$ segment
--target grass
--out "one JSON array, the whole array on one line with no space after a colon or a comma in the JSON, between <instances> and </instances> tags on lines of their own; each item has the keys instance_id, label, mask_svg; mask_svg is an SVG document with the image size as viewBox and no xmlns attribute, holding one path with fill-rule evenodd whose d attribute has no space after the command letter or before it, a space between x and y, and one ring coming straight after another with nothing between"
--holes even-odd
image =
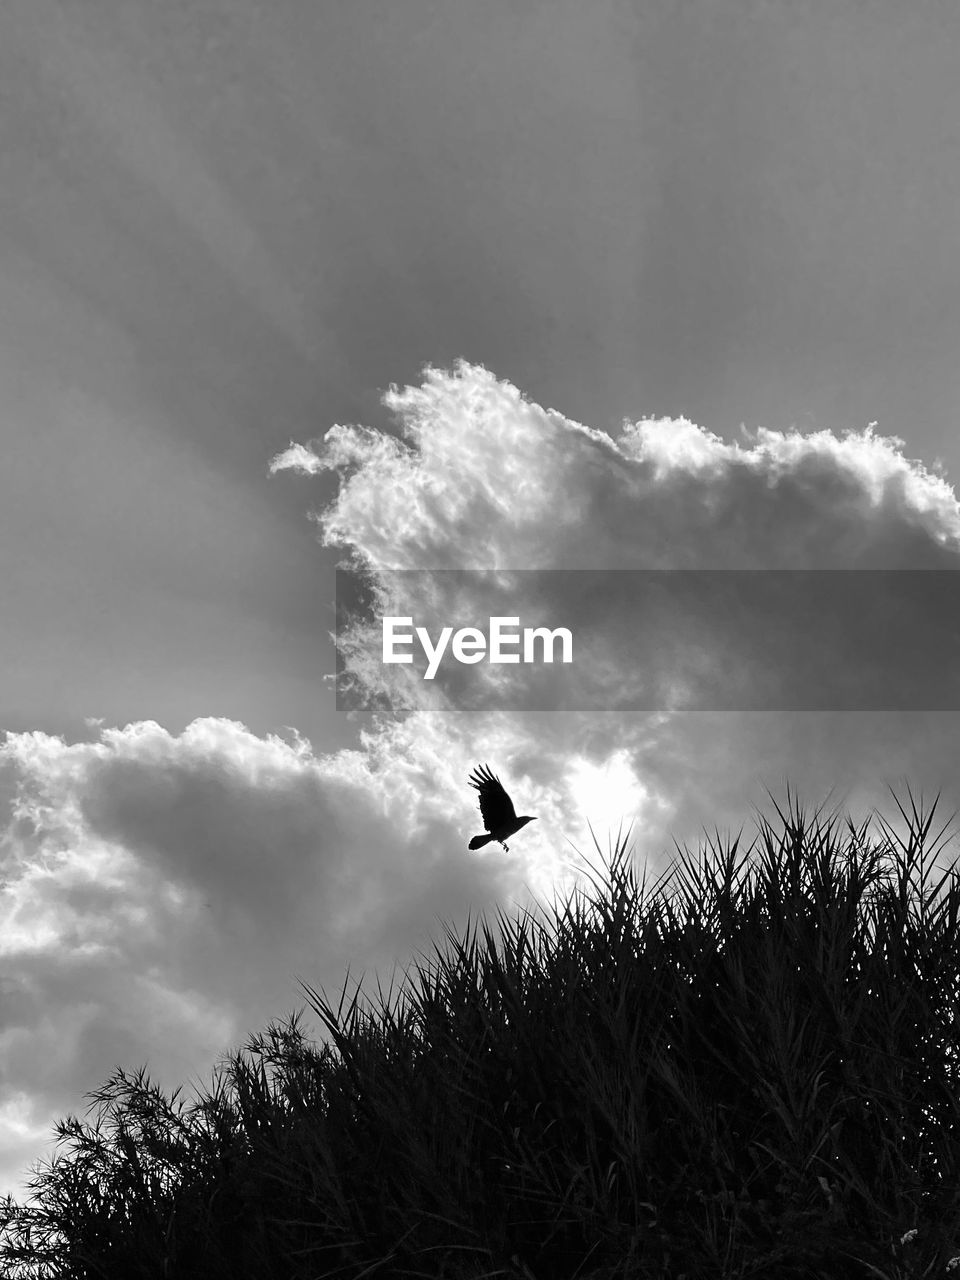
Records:
<instances>
[{"instance_id":1,"label":"grass","mask_svg":"<svg viewBox=\"0 0 960 1280\"><path fill-rule=\"evenodd\" d=\"M190 1106L121 1069L94 1095L95 1123L69 1118L56 1126L63 1151L35 1172L29 1205L0 1204L0 1271L14 1279L314 1280L319 1277L556 1280L871 1277L887 1280L946 1275L960 1249L960 1062L951 1048L960 1037L960 879L953 868L934 874L939 836L912 798L904 837L881 819L882 837L819 810L809 818L788 792L776 825L761 817L752 849L708 840L695 857L684 850L653 887L638 879L621 832L591 890L574 892L541 920L531 913L453 934L409 975L397 999L361 1008L358 991L335 1010L306 983L303 989L330 1036L322 1047L305 1039L296 1015L252 1039L215 1072L212 1091Z\"/></svg>"}]
</instances>

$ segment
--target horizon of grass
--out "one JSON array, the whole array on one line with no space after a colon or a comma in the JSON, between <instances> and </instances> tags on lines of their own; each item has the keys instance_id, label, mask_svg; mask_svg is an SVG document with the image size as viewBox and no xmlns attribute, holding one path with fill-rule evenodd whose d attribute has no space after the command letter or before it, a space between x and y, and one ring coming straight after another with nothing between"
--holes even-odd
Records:
<instances>
[{"instance_id":1,"label":"horizon of grass","mask_svg":"<svg viewBox=\"0 0 960 1280\"><path fill-rule=\"evenodd\" d=\"M379 1008L360 1005L361 983L345 1009L347 978L336 1010L306 982L299 984L330 1035L322 1046L306 1040L295 1012L218 1065L211 1091L190 1106L122 1067L92 1095L93 1125L69 1116L55 1126L59 1145L72 1147L35 1171L29 1204L0 1201L0 1267L11 1280L303 1280L408 1277L543 1280L871 1277L890 1280L946 1274L960 1251L960 1030L960 879L953 863L934 884L932 863L945 830L928 839L938 797L925 818L912 799L904 838L880 818L885 836L868 845L869 818L840 838L837 814L807 817L788 789L779 832L760 814L751 847L707 838L695 858L682 849L651 887L636 875L622 828L609 850L606 871L545 912L498 913L499 932L469 924L407 973L396 1003L378 987Z\"/></svg>"}]
</instances>

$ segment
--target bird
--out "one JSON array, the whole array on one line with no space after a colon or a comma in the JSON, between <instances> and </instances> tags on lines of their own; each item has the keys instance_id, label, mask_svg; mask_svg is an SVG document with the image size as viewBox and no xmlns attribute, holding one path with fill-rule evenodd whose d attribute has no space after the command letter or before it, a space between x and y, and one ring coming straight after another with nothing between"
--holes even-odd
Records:
<instances>
[{"instance_id":1,"label":"bird","mask_svg":"<svg viewBox=\"0 0 960 1280\"><path fill-rule=\"evenodd\" d=\"M517 816L513 803L498 778L491 771L488 765L477 767L469 777L470 784L479 792L479 804L484 827L489 834L475 836L469 842L469 850L475 850L494 840L501 843L505 852L509 852L506 839L515 834L530 822L537 819L532 816Z\"/></svg>"}]
</instances>

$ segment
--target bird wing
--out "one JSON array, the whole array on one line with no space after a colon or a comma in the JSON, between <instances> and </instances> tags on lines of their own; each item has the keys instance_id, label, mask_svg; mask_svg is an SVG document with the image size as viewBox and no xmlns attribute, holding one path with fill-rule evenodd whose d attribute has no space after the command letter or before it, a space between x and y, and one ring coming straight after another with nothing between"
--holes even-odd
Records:
<instances>
[{"instance_id":1,"label":"bird wing","mask_svg":"<svg viewBox=\"0 0 960 1280\"><path fill-rule=\"evenodd\" d=\"M470 777L470 783L479 791L479 803L481 814L486 831L492 833L503 828L507 824L516 820L516 814L513 804L498 778L490 771L489 766L479 766Z\"/></svg>"}]
</instances>

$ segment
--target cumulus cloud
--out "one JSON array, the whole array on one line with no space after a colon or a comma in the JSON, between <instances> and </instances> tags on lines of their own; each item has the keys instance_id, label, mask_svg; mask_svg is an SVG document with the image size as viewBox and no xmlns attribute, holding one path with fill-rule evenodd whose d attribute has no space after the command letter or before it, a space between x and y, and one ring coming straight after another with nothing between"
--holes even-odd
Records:
<instances>
[{"instance_id":1,"label":"cumulus cloud","mask_svg":"<svg viewBox=\"0 0 960 1280\"><path fill-rule=\"evenodd\" d=\"M217 1056L301 1003L296 976L337 995L347 970L384 981L441 936L439 918L461 924L471 914L540 896L577 865L574 847L589 849L588 819L603 841L609 827L633 821L639 852L661 866L675 839L694 842L703 828L735 831L785 778L814 803L830 792L853 808L883 801L883 784L906 777L931 791L956 785L946 772L960 739L956 716L906 713L514 713L482 707L466 718L436 694L381 708L358 750L319 755L299 736L260 738L232 720L201 718L176 735L151 721L108 729L90 719L97 741L70 743L43 733L8 734L0 753L0 781L11 812L0 846L5 981L0 1028L4 1091L0 1104L0 1144L11 1152L0 1173L10 1187L19 1183L26 1150L59 1114L82 1110L82 1097L116 1067L145 1063L166 1085L207 1078ZM683 419L627 422L616 439L526 400L518 389L478 366L461 363L452 370L426 369L421 386L391 389L383 399L399 421L400 437L361 426L332 426L322 441L292 445L272 461L271 471L335 472L340 493L319 519L321 539L344 550L378 584L393 569L960 568L960 506L947 480L904 455L902 442L867 430L842 436L763 430L732 444ZM479 827L466 772L481 760L493 764L523 808L541 818L510 846L468 854L465 841ZM629 676L629 636L609 647L610 679Z\"/></svg>"},{"instance_id":2,"label":"cumulus cloud","mask_svg":"<svg viewBox=\"0 0 960 1280\"><path fill-rule=\"evenodd\" d=\"M453 568L598 569L639 568L954 568L960 545L960 505L948 481L902 454L903 441L876 435L872 427L839 438L827 430L808 435L759 428L748 447L729 443L683 419L625 422L618 440L525 400L518 389L479 366L460 363L454 372L427 368L421 387L391 388L383 398L401 424L401 439L361 426L332 426L322 441L292 446L271 462L271 471L337 472L340 494L319 520L324 543L349 547L375 569Z\"/></svg>"},{"instance_id":3,"label":"cumulus cloud","mask_svg":"<svg viewBox=\"0 0 960 1280\"><path fill-rule=\"evenodd\" d=\"M461 362L452 370L426 368L421 386L390 389L383 399L399 422L400 439L360 426L334 426L321 441L293 447L273 460L272 470L333 471L340 480L339 496L318 519L323 542L349 548L389 596L389 570L434 569L954 569L960 566L960 505L948 480L905 455L902 439L877 435L874 423L859 432L803 434L764 428L731 443L684 419L625 422L617 439L526 400L519 390L481 367ZM572 759L599 768L624 751L647 806L640 828L654 857L673 835L695 838L703 824L738 824L747 806L790 779L818 800L831 791L847 799L883 800L886 784L913 778L933 790L950 785L941 753L956 731L954 716L865 710L859 713L720 713L550 716L547 734L541 716L513 717L533 750L514 749L525 770L537 756L555 786ZM485 719L449 716L442 695L421 682L386 680L383 669L362 660L360 645L355 652L359 681L415 715L410 732L440 735L452 725L453 741L490 741ZM591 612L607 626L604 680L628 686L637 674L635 622L610 574L607 599L591 600ZM428 620L464 613L463 592L475 591L476 616L486 616L488 580L470 575L437 575L419 603ZM701 638L705 659L722 663L724 635L719 627ZM390 729L397 751L406 721ZM577 798L567 790L563 802L577 813ZM548 839L543 824L526 844ZM847 657L852 680L858 657Z\"/></svg>"},{"instance_id":4,"label":"cumulus cloud","mask_svg":"<svg viewBox=\"0 0 960 1280\"><path fill-rule=\"evenodd\" d=\"M387 767L381 747L317 758L303 739L260 738L228 719L200 719L175 736L151 721L102 731L98 742L69 744L46 733L9 734L0 751L0 768L11 792L11 817L0 850L4 998L0 1015L5 1110L0 1115L8 1157L0 1170L9 1188L19 1181L24 1147L36 1157L38 1117L45 1117L47 1134L56 1116L82 1110L81 1094L121 1065L147 1063L153 1076L169 1084L206 1078L218 1057L268 1021L303 1004L296 977L339 993L347 968L390 976L439 925L435 919L493 907L510 888L503 860L469 858L462 835L473 809L463 778L469 758L442 758L429 741Z\"/></svg>"}]
</instances>

